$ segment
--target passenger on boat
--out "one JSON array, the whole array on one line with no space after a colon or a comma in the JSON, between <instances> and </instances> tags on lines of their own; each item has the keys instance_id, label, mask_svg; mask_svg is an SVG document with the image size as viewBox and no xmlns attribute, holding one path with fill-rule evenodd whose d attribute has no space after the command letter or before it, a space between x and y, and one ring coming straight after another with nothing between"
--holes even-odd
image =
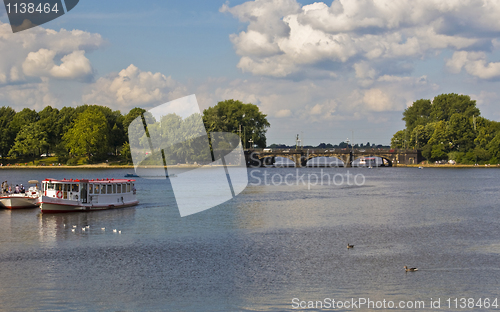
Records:
<instances>
[{"instance_id":1,"label":"passenger on boat","mask_svg":"<svg viewBox=\"0 0 500 312\"><path fill-rule=\"evenodd\" d=\"M19 185L16 184L15 190L14 193L16 194L20 193L20 190Z\"/></svg>"},{"instance_id":2,"label":"passenger on boat","mask_svg":"<svg viewBox=\"0 0 500 312\"><path fill-rule=\"evenodd\" d=\"M24 193L23 194L25 193L25 189L23 185L24 184L20 184L20 193Z\"/></svg>"}]
</instances>

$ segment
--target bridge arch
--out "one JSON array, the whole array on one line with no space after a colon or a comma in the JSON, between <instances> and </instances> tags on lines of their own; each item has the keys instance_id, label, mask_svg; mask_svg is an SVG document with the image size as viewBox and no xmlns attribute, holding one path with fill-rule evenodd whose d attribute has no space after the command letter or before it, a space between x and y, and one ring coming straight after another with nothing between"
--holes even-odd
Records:
<instances>
[{"instance_id":1,"label":"bridge arch","mask_svg":"<svg viewBox=\"0 0 500 312\"><path fill-rule=\"evenodd\" d=\"M386 160L388 165L386 166L388 167L392 167L393 165L393 161L390 159L384 156L380 157L384 160Z\"/></svg>"},{"instance_id":2,"label":"bridge arch","mask_svg":"<svg viewBox=\"0 0 500 312\"><path fill-rule=\"evenodd\" d=\"M388 167L392 167L393 162L390 158L385 155L368 155L370 156L366 156L352 157L354 158L352 161L351 165L355 167L361 167L361 161L364 160L370 160L368 163L364 162L363 166L367 166ZM381 163L378 162L377 159L381 159ZM371 161L375 158L375 162ZM355 163L356 161L360 161L356 164Z\"/></svg>"},{"instance_id":3,"label":"bridge arch","mask_svg":"<svg viewBox=\"0 0 500 312\"><path fill-rule=\"evenodd\" d=\"M324 155L312 155L306 159L306 163L305 166L308 167L345 167L345 161L342 159L338 157L331 155L326 156ZM319 160L318 161L317 163L311 163L315 160Z\"/></svg>"},{"instance_id":4,"label":"bridge arch","mask_svg":"<svg viewBox=\"0 0 500 312\"><path fill-rule=\"evenodd\" d=\"M296 166L295 159L294 161L293 157L287 156L276 156L274 160L274 166L277 167L294 167ZM281 159L286 160L288 160L289 161L285 163L282 161L280 161ZM278 162L279 161L281 162Z\"/></svg>"}]
</instances>

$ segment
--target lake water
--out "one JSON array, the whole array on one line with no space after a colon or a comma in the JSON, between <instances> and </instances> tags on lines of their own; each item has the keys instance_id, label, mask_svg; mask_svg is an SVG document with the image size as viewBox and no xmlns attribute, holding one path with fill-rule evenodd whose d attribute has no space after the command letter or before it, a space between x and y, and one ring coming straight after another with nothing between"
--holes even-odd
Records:
<instances>
[{"instance_id":1,"label":"lake water","mask_svg":"<svg viewBox=\"0 0 500 312\"><path fill-rule=\"evenodd\" d=\"M132 208L87 213L41 214L38 209L10 211L0 209L0 311L286 311L313 301L332 302L328 299L361 303L360 298L377 302L414 304L416 300L425 302L422 311L431 311L430 301L440 300L442 310L457 297L459 307L461 298L489 299L492 304L500 293L500 173L499 169L334 168L328 169L308 168L255 169L249 176L250 185L235 199L209 210L185 218L180 217L168 181L137 178L136 187L140 205ZM26 184L29 179L60 178L122 178L129 170L40 169L36 170L0 170L0 180ZM332 177L334 182L314 186L314 175ZM405 273L404 265L420 268L418 272ZM352 178L357 177L356 183L347 184L347 171ZM354 249L346 249L347 243L354 244ZM90 229L82 233L84 225L89 225ZM122 230L121 234L113 233L112 229ZM72 225L77 225L77 231L71 232Z\"/></svg>"}]
</instances>

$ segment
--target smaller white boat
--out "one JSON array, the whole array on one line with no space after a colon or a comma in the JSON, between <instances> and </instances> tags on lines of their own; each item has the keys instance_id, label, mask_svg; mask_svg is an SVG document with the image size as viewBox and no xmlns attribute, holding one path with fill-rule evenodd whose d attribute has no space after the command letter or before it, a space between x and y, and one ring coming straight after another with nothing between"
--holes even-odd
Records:
<instances>
[{"instance_id":1,"label":"smaller white boat","mask_svg":"<svg viewBox=\"0 0 500 312\"><path fill-rule=\"evenodd\" d=\"M37 208L39 204L38 200L40 195L40 191L38 188L38 180L30 180L29 183L31 184L35 184L34 186L30 186L27 192L23 193L3 193L0 197L0 206L10 209Z\"/></svg>"}]
</instances>

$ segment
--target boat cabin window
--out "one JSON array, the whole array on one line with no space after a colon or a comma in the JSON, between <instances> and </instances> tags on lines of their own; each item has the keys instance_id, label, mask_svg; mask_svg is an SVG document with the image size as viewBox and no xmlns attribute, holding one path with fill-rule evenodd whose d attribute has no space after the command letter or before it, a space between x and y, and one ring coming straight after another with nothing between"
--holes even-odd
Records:
<instances>
[{"instance_id":1,"label":"boat cabin window","mask_svg":"<svg viewBox=\"0 0 500 312\"><path fill-rule=\"evenodd\" d=\"M93 194L93 187L91 183L89 186L89 194Z\"/></svg>"},{"instance_id":2,"label":"boat cabin window","mask_svg":"<svg viewBox=\"0 0 500 312\"><path fill-rule=\"evenodd\" d=\"M106 185L102 184L100 186L100 194L106 194Z\"/></svg>"},{"instance_id":3,"label":"boat cabin window","mask_svg":"<svg viewBox=\"0 0 500 312\"><path fill-rule=\"evenodd\" d=\"M58 184L60 183L56 184L55 183L55 187L57 191L62 191L63 185L64 184Z\"/></svg>"},{"instance_id":4,"label":"boat cabin window","mask_svg":"<svg viewBox=\"0 0 500 312\"><path fill-rule=\"evenodd\" d=\"M46 186L47 186L47 190L54 190L54 184L52 183L47 183Z\"/></svg>"},{"instance_id":5,"label":"boat cabin window","mask_svg":"<svg viewBox=\"0 0 500 312\"><path fill-rule=\"evenodd\" d=\"M70 185L69 184L65 184L64 183L63 188L65 192L69 191L70 187Z\"/></svg>"},{"instance_id":6,"label":"boat cabin window","mask_svg":"<svg viewBox=\"0 0 500 312\"><path fill-rule=\"evenodd\" d=\"M121 193L121 184L117 184L117 193Z\"/></svg>"},{"instance_id":7,"label":"boat cabin window","mask_svg":"<svg viewBox=\"0 0 500 312\"><path fill-rule=\"evenodd\" d=\"M130 192L130 183L127 183L127 192Z\"/></svg>"},{"instance_id":8,"label":"boat cabin window","mask_svg":"<svg viewBox=\"0 0 500 312\"><path fill-rule=\"evenodd\" d=\"M79 190L79 185L77 184L73 184L71 185L72 187L72 192L78 192Z\"/></svg>"},{"instance_id":9,"label":"boat cabin window","mask_svg":"<svg viewBox=\"0 0 500 312\"><path fill-rule=\"evenodd\" d=\"M116 184L113 184L113 193L116 193Z\"/></svg>"},{"instance_id":10,"label":"boat cabin window","mask_svg":"<svg viewBox=\"0 0 500 312\"><path fill-rule=\"evenodd\" d=\"M122 192L125 193L126 191L126 184L124 184L126 183L122 184Z\"/></svg>"},{"instance_id":11,"label":"boat cabin window","mask_svg":"<svg viewBox=\"0 0 500 312\"><path fill-rule=\"evenodd\" d=\"M112 186L113 185L109 184L107 186L107 194L112 194Z\"/></svg>"},{"instance_id":12,"label":"boat cabin window","mask_svg":"<svg viewBox=\"0 0 500 312\"><path fill-rule=\"evenodd\" d=\"M99 184L95 184L94 187L94 194L99 194Z\"/></svg>"}]
</instances>

